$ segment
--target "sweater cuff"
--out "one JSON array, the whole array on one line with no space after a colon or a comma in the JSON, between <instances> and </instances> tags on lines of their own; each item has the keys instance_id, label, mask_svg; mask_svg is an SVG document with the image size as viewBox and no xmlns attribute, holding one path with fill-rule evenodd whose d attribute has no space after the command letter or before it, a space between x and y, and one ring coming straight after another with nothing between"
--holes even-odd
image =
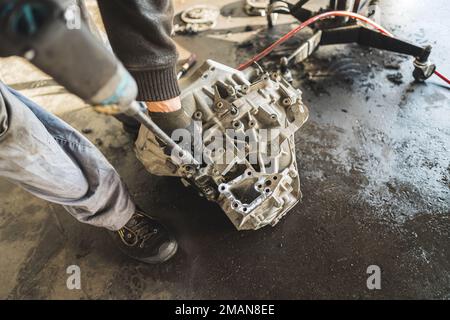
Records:
<instances>
[{"instance_id":1,"label":"sweater cuff","mask_svg":"<svg viewBox=\"0 0 450 320\"><path fill-rule=\"evenodd\" d=\"M180 91L174 65L168 68L153 70L142 70L136 71L130 70L130 72L136 81L138 86L138 94L137 101L163 101L172 99L180 95Z\"/></svg>"}]
</instances>

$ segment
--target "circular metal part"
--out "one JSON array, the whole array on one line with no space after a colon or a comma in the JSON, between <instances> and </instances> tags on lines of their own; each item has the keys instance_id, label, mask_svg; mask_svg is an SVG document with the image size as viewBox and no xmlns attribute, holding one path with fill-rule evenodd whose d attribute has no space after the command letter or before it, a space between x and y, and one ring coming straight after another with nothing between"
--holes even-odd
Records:
<instances>
[{"instance_id":1,"label":"circular metal part","mask_svg":"<svg viewBox=\"0 0 450 320\"><path fill-rule=\"evenodd\" d=\"M279 81L281 77L280 76L278 72L272 72L270 76L271 80L275 81Z\"/></svg>"},{"instance_id":2,"label":"circular metal part","mask_svg":"<svg viewBox=\"0 0 450 320\"><path fill-rule=\"evenodd\" d=\"M233 128L235 129L239 129L243 127L243 123L240 121L234 121L233 124Z\"/></svg>"},{"instance_id":3,"label":"circular metal part","mask_svg":"<svg viewBox=\"0 0 450 320\"><path fill-rule=\"evenodd\" d=\"M195 25L196 31L205 31L210 29L214 27L220 14L220 10L218 7L211 5L197 5L192 7L191 7L182 12L181 16L181 20L188 25Z\"/></svg>"},{"instance_id":4,"label":"circular metal part","mask_svg":"<svg viewBox=\"0 0 450 320\"><path fill-rule=\"evenodd\" d=\"M268 10L267 14L278 13L284 13L289 14L290 12L289 4L285 2L281 1L277 1L273 3L272 3L269 5L267 10Z\"/></svg>"},{"instance_id":5,"label":"circular metal part","mask_svg":"<svg viewBox=\"0 0 450 320\"><path fill-rule=\"evenodd\" d=\"M241 91L244 93L248 93L249 89L250 89L248 85L242 85L241 87Z\"/></svg>"},{"instance_id":6,"label":"circular metal part","mask_svg":"<svg viewBox=\"0 0 450 320\"><path fill-rule=\"evenodd\" d=\"M189 173L193 173L195 172L195 168L193 166L189 165L185 165L183 168L186 173L191 174Z\"/></svg>"},{"instance_id":7,"label":"circular metal part","mask_svg":"<svg viewBox=\"0 0 450 320\"><path fill-rule=\"evenodd\" d=\"M290 98L285 98L282 100L282 104L287 107L287 106L291 106L292 104L292 99Z\"/></svg>"},{"instance_id":8,"label":"circular metal part","mask_svg":"<svg viewBox=\"0 0 450 320\"><path fill-rule=\"evenodd\" d=\"M194 114L194 119L197 120L202 120L203 114L201 111L196 111Z\"/></svg>"},{"instance_id":9,"label":"circular metal part","mask_svg":"<svg viewBox=\"0 0 450 320\"><path fill-rule=\"evenodd\" d=\"M270 4L270 0L246 0L246 2L244 6L244 9L247 15L252 16L266 16L267 8Z\"/></svg>"}]
</instances>

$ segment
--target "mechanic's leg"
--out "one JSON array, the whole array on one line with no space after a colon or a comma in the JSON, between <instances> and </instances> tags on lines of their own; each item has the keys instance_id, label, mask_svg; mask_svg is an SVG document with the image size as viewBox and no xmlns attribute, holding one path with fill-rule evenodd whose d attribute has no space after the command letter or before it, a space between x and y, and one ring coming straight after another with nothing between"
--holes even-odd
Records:
<instances>
[{"instance_id":1,"label":"mechanic's leg","mask_svg":"<svg viewBox=\"0 0 450 320\"><path fill-rule=\"evenodd\" d=\"M0 82L0 177L4 177L17 184L40 198L63 205L78 221L112 230L119 230L119 233L115 232L117 243L128 254L135 258L148 262L160 262L171 257L176 252L176 244L165 229L154 220L135 212L135 206L124 184L115 170L97 148L73 128L55 116L47 112L15 91L8 88ZM148 240L155 228L161 231L159 237L154 237L154 242ZM143 229L143 225L148 227Z\"/></svg>"},{"instance_id":2,"label":"mechanic's leg","mask_svg":"<svg viewBox=\"0 0 450 320\"><path fill-rule=\"evenodd\" d=\"M135 210L134 203L117 173L104 157L90 142L69 126L59 119L44 111L35 104L0 84L1 102L8 115L8 130L2 134L0 145L0 175L18 184L28 191L40 198L63 205L75 218L82 222L112 230L117 230L124 226L131 217Z\"/></svg>"}]
</instances>

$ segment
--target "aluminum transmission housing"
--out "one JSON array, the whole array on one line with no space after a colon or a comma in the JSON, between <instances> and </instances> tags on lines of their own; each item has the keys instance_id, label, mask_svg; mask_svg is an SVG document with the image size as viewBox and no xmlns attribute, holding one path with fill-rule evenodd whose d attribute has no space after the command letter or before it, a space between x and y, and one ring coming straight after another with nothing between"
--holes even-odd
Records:
<instances>
[{"instance_id":1,"label":"aluminum transmission housing","mask_svg":"<svg viewBox=\"0 0 450 320\"><path fill-rule=\"evenodd\" d=\"M301 198L299 173L297 168L294 135L307 120L309 113L302 101L302 93L276 74L270 75L258 69L252 69L247 74L213 61L208 60L190 77L182 82L182 104L185 112L200 124L203 130L203 141L204 149L200 156L200 166L186 165L179 165L163 152L152 134L143 128L137 143L137 155L150 172L157 175L182 177L184 184L196 187L200 194L209 200L218 203L238 230L255 230L268 225L276 225L280 220Z\"/></svg>"}]
</instances>

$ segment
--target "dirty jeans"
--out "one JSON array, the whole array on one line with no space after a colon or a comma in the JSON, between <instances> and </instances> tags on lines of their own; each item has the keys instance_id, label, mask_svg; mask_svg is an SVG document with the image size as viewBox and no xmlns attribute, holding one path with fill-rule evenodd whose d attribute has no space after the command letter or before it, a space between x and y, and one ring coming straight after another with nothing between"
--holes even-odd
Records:
<instances>
[{"instance_id":1,"label":"dirty jeans","mask_svg":"<svg viewBox=\"0 0 450 320\"><path fill-rule=\"evenodd\" d=\"M124 226L134 212L135 206L125 185L116 171L98 149L89 141L73 128L57 117L46 111L31 101L0 82L0 119L4 126L0 125L0 176L20 186L27 191L44 200L63 205L68 212L81 222L88 224L113 230L117 230Z\"/></svg>"}]
</instances>

